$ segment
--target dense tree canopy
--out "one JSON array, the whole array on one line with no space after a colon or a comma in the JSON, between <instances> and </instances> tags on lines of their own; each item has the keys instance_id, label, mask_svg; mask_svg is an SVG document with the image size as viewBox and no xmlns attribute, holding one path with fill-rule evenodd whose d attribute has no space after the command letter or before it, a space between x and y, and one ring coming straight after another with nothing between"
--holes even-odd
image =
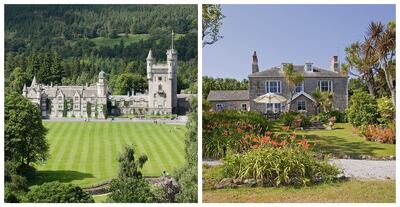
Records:
<instances>
[{"instance_id":1,"label":"dense tree canopy","mask_svg":"<svg viewBox=\"0 0 400 207\"><path fill-rule=\"evenodd\" d=\"M55 5L6 5L5 10L5 78L7 91L16 91L21 92L24 82L29 86L34 74L40 83L69 85L76 84L96 83L98 73L102 70L108 74L110 92L125 94L132 88L122 87L116 81L124 73L138 74L144 77L146 72L146 59L148 51L152 48L156 62L165 61L166 57L165 51L171 47L171 31L175 31L174 46L178 51L178 89L185 89L190 87L186 79L189 78L191 82L197 82L197 7L193 5ZM135 90L142 87L134 86Z\"/></svg>"},{"instance_id":2,"label":"dense tree canopy","mask_svg":"<svg viewBox=\"0 0 400 207\"><path fill-rule=\"evenodd\" d=\"M27 202L40 203L94 203L92 196L88 193L83 191L80 187L69 184L65 184L57 182L53 182L45 183L41 185L33 187L31 191L26 195L27 199L26 203Z\"/></svg>"},{"instance_id":3,"label":"dense tree canopy","mask_svg":"<svg viewBox=\"0 0 400 207\"><path fill-rule=\"evenodd\" d=\"M211 90L247 90L249 86L249 83L247 79L240 81L230 78L216 78L205 76L203 76L203 97L206 98Z\"/></svg>"},{"instance_id":4,"label":"dense tree canopy","mask_svg":"<svg viewBox=\"0 0 400 207\"><path fill-rule=\"evenodd\" d=\"M5 140L4 144L5 154L5 160L11 160L21 164L25 164L28 165L33 162L47 160L49 146L45 137L47 129L43 126L38 106L32 103L21 95L17 93L8 93L5 97Z\"/></svg>"}]
</instances>

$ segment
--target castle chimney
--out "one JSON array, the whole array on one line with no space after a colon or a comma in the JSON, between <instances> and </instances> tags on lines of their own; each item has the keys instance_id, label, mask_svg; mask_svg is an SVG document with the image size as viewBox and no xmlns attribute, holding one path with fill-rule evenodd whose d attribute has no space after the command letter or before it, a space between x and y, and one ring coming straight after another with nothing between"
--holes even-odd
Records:
<instances>
[{"instance_id":1,"label":"castle chimney","mask_svg":"<svg viewBox=\"0 0 400 207\"><path fill-rule=\"evenodd\" d=\"M338 72L339 74L340 70L340 66L339 64L338 55L337 57L336 55L332 57L331 62L331 70L334 72Z\"/></svg>"},{"instance_id":2,"label":"castle chimney","mask_svg":"<svg viewBox=\"0 0 400 207\"><path fill-rule=\"evenodd\" d=\"M257 55L255 50L253 54L252 69L252 73L256 73L259 72L258 61Z\"/></svg>"}]
</instances>

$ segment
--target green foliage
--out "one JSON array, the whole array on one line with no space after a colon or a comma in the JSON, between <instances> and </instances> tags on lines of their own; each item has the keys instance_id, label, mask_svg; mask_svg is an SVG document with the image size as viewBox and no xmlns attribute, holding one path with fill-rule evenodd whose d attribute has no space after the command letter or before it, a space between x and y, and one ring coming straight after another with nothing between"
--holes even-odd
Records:
<instances>
[{"instance_id":1,"label":"green foliage","mask_svg":"<svg viewBox=\"0 0 400 207\"><path fill-rule=\"evenodd\" d=\"M310 125L310 118L304 114L293 111L289 111L281 114L279 119L284 126L296 127L294 126L294 122L296 119L301 119L300 127L309 127Z\"/></svg>"},{"instance_id":2,"label":"green foliage","mask_svg":"<svg viewBox=\"0 0 400 207\"><path fill-rule=\"evenodd\" d=\"M140 170L138 169L142 169L144 164L145 164L148 159L146 155L142 155L137 159L139 160L135 160L135 153L134 146L126 146L123 153L120 155L118 159L120 171L119 173L119 177L124 178L135 178L137 179L142 178L142 174Z\"/></svg>"},{"instance_id":3,"label":"green foliage","mask_svg":"<svg viewBox=\"0 0 400 207\"><path fill-rule=\"evenodd\" d=\"M320 182L328 182L333 180L339 172L339 169L325 161L320 161L315 158L313 153L301 147L282 147L278 148L268 147L262 147L264 148L257 149L240 154L234 154L227 156L224 160L224 172L225 176L234 178L249 179L251 178L262 181L263 185L270 186L292 185L297 186L304 186Z\"/></svg>"},{"instance_id":4,"label":"green foliage","mask_svg":"<svg viewBox=\"0 0 400 207\"><path fill-rule=\"evenodd\" d=\"M8 93L5 97L5 123L4 140L5 160L10 161L12 160L20 164L24 163L28 165L33 162L46 160L48 156L48 150L49 146L45 137L47 130L42 124L41 115L37 106L17 93Z\"/></svg>"},{"instance_id":5,"label":"green foliage","mask_svg":"<svg viewBox=\"0 0 400 207\"><path fill-rule=\"evenodd\" d=\"M190 109L189 119L187 125L188 130L186 134L185 145L185 158L186 162L185 166L177 171L175 177L180 187L180 192L176 196L177 202L186 203L197 203L198 185L197 187L198 179L197 173L198 167L197 157L198 153L198 135L197 131L198 127L197 112L197 98L193 98L195 99L190 100Z\"/></svg>"},{"instance_id":6,"label":"green foliage","mask_svg":"<svg viewBox=\"0 0 400 207\"><path fill-rule=\"evenodd\" d=\"M8 187L6 185L4 193L4 202L7 203L19 203L19 198L18 200L17 194Z\"/></svg>"},{"instance_id":7,"label":"green foliage","mask_svg":"<svg viewBox=\"0 0 400 207\"><path fill-rule=\"evenodd\" d=\"M350 105L346 110L347 118L348 120L352 125L357 127L366 125L376 123L378 113L377 110L377 105L376 101L373 96L365 92L361 91L356 91L353 95L350 100Z\"/></svg>"},{"instance_id":8,"label":"green foliage","mask_svg":"<svg viewBox=\"0 0 400 207\"><path fill-rule=\"evenodd\" d=\"M262 133L266 131L269 125L268 121L260 114L256 112L248 112L228 111L229 110L221 112L203 112L203 156L207 158L220 158L226 155L227 150L237 152L241 150L241 145L237 142L246 134L251 134ZM238 133L239 131L244 133Z\"/></svg>"},{"instance_id":9,"label":"green foliage","mask_svg":"<svg viewBox=\"0 0 400 207\"><path fill-rule=\"evenodd\" d=\"M202 85L203 94L203 98L207 99L208 93L212 90L248 90L249 84L248 80L246 79L245 79L241 81L235 79L229 78L216 78L205 76L203 76Z\"/></svg>"},{"instance_id":10,"label":"green foliage","mask_svg":"<svg viewBox=\"0 0 400 207\"><path fill-rule=\"evenodd\" d=\"M93 203L94 201L92 197L89 193L83 191L80 187L69 184L63 184L57 181L53 182L45 183L41 185L32 187L31 191L26 195L27 199L27 202L38 203Z\"/></svg>"},{"instance_id":11,"label":"green foliage","mask_svg":"<svg viewBox=\"0 0 400 207\"><path fill-rule=\"evenodd\" d=\"M28 86L34 74L39 82L47 84L82 85L96 82L98 72L103 71L109 74L109 90L114 91L116 80L122 73L137 74L144 78L146 71L146 59L149 49L153 47L153 56L158 61L166 59L165 51L171 47L171 31L178 33L175 38L174 44L179 53L178 82L178 89L186 89L187 85L185 78L190 77L191 84L197 80L197 6L193 5L42 5L31 6L20 5L8 5L5 9L6 16L5 25L5 79L7 91L12 90L20 92L25 82ZM159 28L160 32L150 32L153 28Z\"/></svg>"},{"instance_id":12,"label":"green foliage","mask_svg":"<svg viewBox=\"0 0 400 207\"><path fill-rule=\"evenodd\" d=\"M107 198L107 202L114 203L151 203L162 202L164 201L160 191L155 188L151 187L151 186L146 180L126 177L124 178L113 179L110 184L110 193Z\"/></svg>"},{"instance_id":13,"label":"green foliage","mask_svg":"<svg viewBox=\"0 0 400 207\"><path fill-rule=\"evenodd\" d=\"M128 91L130 93L133 88L135 92L144 93L148 86L147 85L147 81L144 76L139 75L141 74L124 73L120 75L115 79L113 94L125 95Z\"/></svg>"},{"instance_id":14,"label":"green foliage","mask_svg":"<svg viewBox=\"0 0 400 207\"><path fill-rule=\"evenodd\" d=\"M323 110L323 112L329 112L332 110L333 106L333 93L332 93L328 91L321 91L318 89L316 89L312 94L312 95L316 102L315 104L319 109L322 108Z\"/></svg>"},{"instance_id":15,"label":"green foliage","mask_svg":"<svg viewBox=\"0 0 400 207\"><path fill-rule=\"evenodd\" d=\"M86 109L87 113L87 117L90 118L92 113L92 110L91 112L92 108L91 106L93 105L88 101L87 104Z\"/></svg>"},{"instance_id":16,"label":"green foliage","mask_svg":"<svg viewBox=\"0 0 400 207\"><path fill-rule=\"evenodd\" d=\"M318 114L311 117L311 120L315 121L319 121L326 124L327 123L329 118L334 117L336 118L336 123L344 123L347 121L346 118L346 114L337 110L332 110L334 111L326 112L322 112Z\"/></svg>"},{"instance_id":17,"label":"green foliage","mask_svg":"<svg viewBox=\"0 0 400 207\"><path fill-rule=\"evenodd\" d=\"M202 29L203 27L202 33L203 47L206 45L211 45L223 37L220 34L220 30L222 26L222 19L226 17L221 13L221 6L216 4L203 4L202 7Z\"/></svg>"},{"instance_id":18,"label":"green foliage","mask_svg":"<svg viewBox=\"0 0 400 207\"><path fill-rule=\"evenodd\" d=\"M395 108L391 99L387 97L382 97L377 100L377 107L380 117L379 119L378 117L378 121L383 124L388 124L392 122L394 120L395 116Z\"/></svg>"}]
</instances>

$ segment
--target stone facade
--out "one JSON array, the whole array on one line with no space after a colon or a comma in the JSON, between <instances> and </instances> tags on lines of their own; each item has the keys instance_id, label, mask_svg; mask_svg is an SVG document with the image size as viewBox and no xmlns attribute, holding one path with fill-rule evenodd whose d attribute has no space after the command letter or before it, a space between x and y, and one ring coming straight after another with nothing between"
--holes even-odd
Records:
<instances>
[{"instance_id":1,"label":"stone facade","mask_svg":"<svg viewBox=\"0 0 400 207\"><path fill-rule=\"evenodd\" d=\"M303 65L293 65L295 72L303 75L304 79L303 83L298 85L298 89L292 97L292 101L289 103L291 97L291 93L284 75L283 69L286 63L282 63L281 65L262 71L258 71L258 61L255 51L253 55L252 72L248 77L249 79L249 88L248 95L249 107L251 111L257 111L264 113L271 110L278 113L290 110L293 111L299 111L308 115L312 115L318 112L313 98L311 94L316 90L329 91L333 94L333 108L342 112L345 110L348 104L348 77L343 75L340 71L340 68L337 56L334 56L331 61L331 69L323 69L312 64L314 63L306 63ZM267 93L274 93L285 97L288 101L278 104L274 104L258 103L253 100ZM235 97L229 98L224 97L224 104L233 109L238 109L237 105L237 101ZM210 103L216 104L215 100L208 99ZM212 91L209 93L223 93L216 91Z\"/></svg>"},{"instance_id":2,"label":"stone facade","mask_svg":"<svg viewBox=\"0 0 400 207\"><path fill-rule=\"evenodd\" d=\"M78 86L58 86L37 84L35 76L30 87L23 86L23 96L29 99L31 102L39 105L43 117L76 117L89 118L87 117L105 118L109 111L112 115L129 115L152 114L185 114L189 108L188 103L192 94L177 94L177 77L176 73L177 67L177 51L173 48L167 51L167 60L166 64L155 64L152 56L152 52L150 49L147 59L147 71L148 89L146 93L136 93L133 91L125 95L111 95L106 80L104 71L99 72L98 82L94 85ZM179 99L178 105L178 95L184 98ZM184 108L177 108L181 106Z\"/></svg>"},{"instance_id":3,"label":"stone facade","mask_svg":"<svg viewBox=\"0 0 400 207\"><path fill-rule=\"evenodd\" d=\"M249 92L246 90L234 90L230 91L210 91L209 95L208 95L207 99L210 104L211 108L212 111L233 110L249 111L250 110L249 99Z\"/></svg>"}]
</instances>

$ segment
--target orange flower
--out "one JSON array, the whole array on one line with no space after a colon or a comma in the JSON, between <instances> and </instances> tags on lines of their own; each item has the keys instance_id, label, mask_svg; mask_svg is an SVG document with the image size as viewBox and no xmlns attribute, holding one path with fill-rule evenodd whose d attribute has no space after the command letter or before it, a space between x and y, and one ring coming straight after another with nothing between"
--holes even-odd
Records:
<instances>
[{"instance_id":1,"label":"orange flower","mask_svg":"<svg viewBox=\"0 0 400 207\"><path fill-rule=\"evenodd\" d=\"M277 144L277 142L273 140L270 140L269 142L272 146L276 146Z\"/></svg>"},{"instance_id":2,"label":"orange flower","mask_svg":"<svg viewBox=\"0 0 400 207\"><path fill-rule=\"evenodd\" d=\"M311 146L310 145L307 140L303 138L300 142L297 143L300 145L301 145L306 149L307 149Z\"/></svg>"}]
</instances>

